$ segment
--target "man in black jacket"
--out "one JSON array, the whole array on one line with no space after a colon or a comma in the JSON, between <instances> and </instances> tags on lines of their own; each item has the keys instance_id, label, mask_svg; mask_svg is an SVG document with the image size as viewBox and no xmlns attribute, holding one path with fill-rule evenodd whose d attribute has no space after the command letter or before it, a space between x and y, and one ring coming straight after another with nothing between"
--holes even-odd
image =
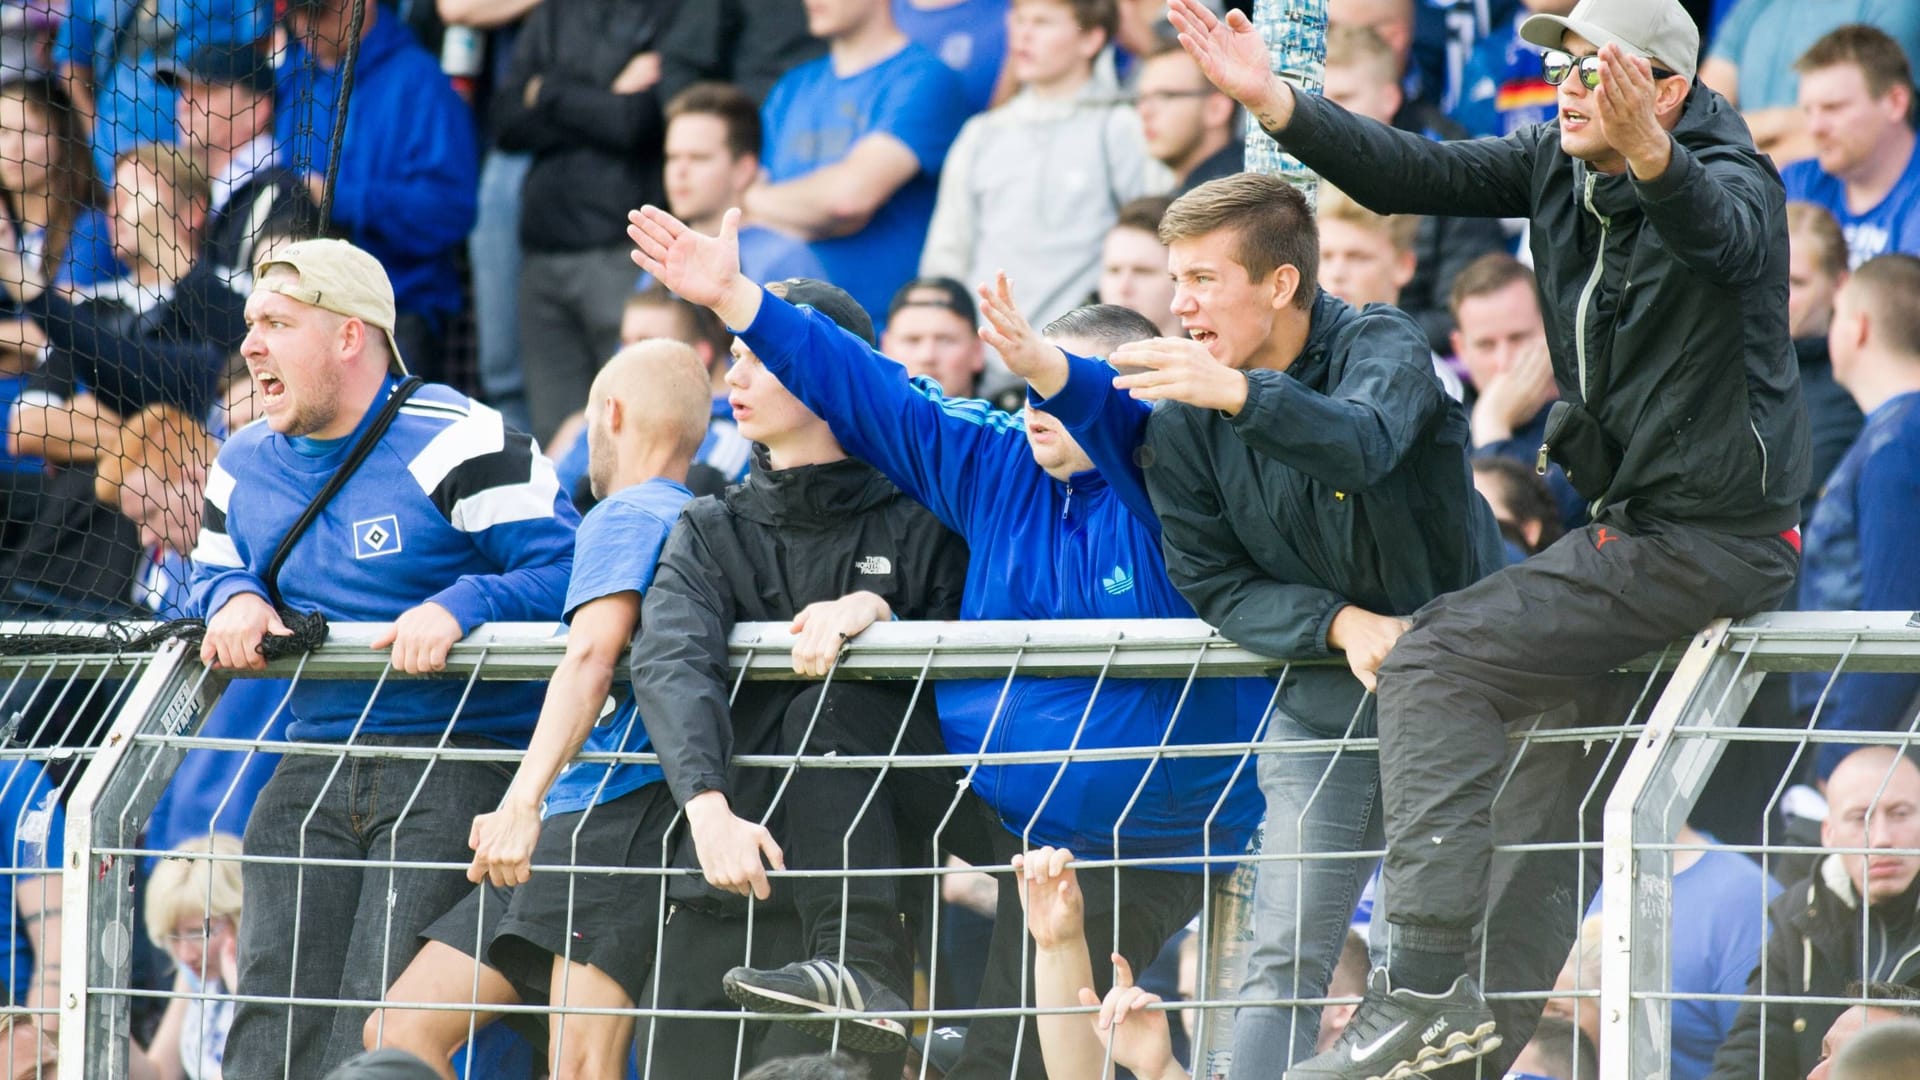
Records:
<instances>
[{"instance_id":1,"label":"man in black jacket","mask_svg":"<svg viewBox=\"0 0 1920 1080\"><path fill-rule=\"evenodd\" d=\"M626 212L631 206L660 201L664 128L656 90L661 62L655 43L676 1L635 3L630 0L546 0L525 17L507 74L493 100L493 121L500 148L534 155L522 191L518 317L520 350L532 435L547 441L565 418L582 408L595 372L618 347L623 300L633 291L635 276L625 240Z\"/></svg>"},{"instance_id":2,"label":"man in black jacket","mask_svg":"<svg viewBox=\"0 0 1920 1080\"><path fill-rule=\"evenodd\" d=\"M907 725L899 752L939 751L940 733L930 694L901 683L795 684L737 681L728 666L727 637L737 621L791 621L795 630L794 667L801 675L824 675L845 640L886 619L951 619L958 615L968 553L960 540L870 466L848 457L825 422L809 411L738 341L729 395L741 433L761 450L746 483L689 504L667 543L643 608L630 659L634 696L674 798L684 808L693 851L709 888L675 898L700 917L669 919L656 972L660 1008L727 1008L721 976L736 964L773 965L806 958L769 948L765 926L791 909L792 897L767 877L765 856L780 868L791 798L782 799L784 770L735 766L736 755L787 752L783 732L808 731L817 715L843 710ZM655 1074L683 1078L733 1075L733 1053L715 1054L712 1023L656 1020L651 1042ZM769 289L823 313L871 345L872 323L849 295L819 281L778 282ZM859 1011L905 1009L907 1004L876 993ZM748 918L712 918L748 912L747 897L761 902ZM898 1019L866 1022L902 1028Z\"/></svg>"},{"instance_id":3,"label":"man in black jacket","mask_svg":"<svg viewBox=\"0 0 1920 1080\"><path fill-rule=\"evenodd\" d=\"M1368 1077L1479 1057L1526 1036L1527 1015L1499 1033L1465 958L1488 893L1493 807L1510 725L1586 696L1614 666L1720 618L1768 609L1789 590L1796 570L1798 503L1806 484L1807 431L1787 325L1787 251L1782 182L1726 101L1693 80L1699 33L1678 0L1584 0L1569 17L1533 15L1522 37L1549 49L1545 74L1558 85L1559 120L1495 139L1437 143L1355 117L1271 74L1262 40L1242 15L1220 21L1190 0L1173 0L1173 19L1211 79L1239 101L1289 151L1375 212L1528 217L1560 398L1542 448L1593 506L1593 522L1540 554L1422 609L1379 670L1390 970L1376 972L1348 1031L1329 1053L1289 1072L1290 1079ZM1550 956L1573 928L1534 921L1493 927L1511 939L1493 946Z\"/></svg>"},{"instance_id":4,"label":"man in black jacket","mask_svg":"<svg viewBox=\"0 0 1920 1080\"><path fill-rule=\"evenodd\" d=\"M1864 982L1920 986L1920 858L1870 852L1863 854L1832 853L1822 858L1810 875L1779 896L1770 907L1772 934L1745 992L1776 998L1833 998L1848 995L1848 985ZM1821 845L1828 848L1909 849L1920 847L1920 764L1892 747L1860 748L1842 760L1828 779L1828 818L1822 826ZM1822 1036L1847 1007L1800 1000L1742 1003L1731 1031L1714 1058L1710 1080L1750 1080L1755 1077L1803 1077L1822 1059Z\"/></svg>"}]
</instances>

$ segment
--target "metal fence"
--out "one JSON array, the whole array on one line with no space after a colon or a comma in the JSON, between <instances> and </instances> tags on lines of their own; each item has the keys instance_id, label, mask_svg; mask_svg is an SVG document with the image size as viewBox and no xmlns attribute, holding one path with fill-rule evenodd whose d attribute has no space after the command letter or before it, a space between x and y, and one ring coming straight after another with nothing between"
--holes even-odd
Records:
<instances>
[{"instance_id":1,"label":"metal fence","mask_svg":"<svg viewBox=\"0 0 1920 1080\"><path fill-rule=\"evenodd\" d=\"M1785 614L1710 630L1629 673L1622 714L1603 725L1563 718L1514 735L1495 816L1521 825L1500 830L1495 876L1527 874L1530 860L1572 856L1576 897L1591 893L1596 871L1604 887L1602 977L1598 987L1573 964L1572 1008L1581 1019L1599 1010L1603 1077L1668 1077L1671 1009L1679 995L1672 991L1670 933L1675 837L1730 740L1784 740L1804 748L1824 736L1807 730L1735 729L1763 674L1772 671L1920 671L1920 632L1901 615ZM133 1001L176 994L132 988L131 955L142 922L128 887L135 861L156 854L140 838L155 801L189 749L325 755L342 762L392 750L202 736L198 724L226 687L225 676L202 669L190 646L174 642L149 654L80 656L4 661L15 691L96 703L95 711L114 718L91 733L37 731L24 756L49 763L67 800L64 948L59 1000L61 1069L68 1076L124 1076ZM1041 623L879 624L849 646L832 679L1010 679L1019 674L1096 676L1081 729L1108 681L1148 676L1186 681L1251 674L1287 677L1290 669L1221 641L1199 622L1060 622ZM1207 855L1192 999L1173 1006L1195 1016L1194 1075L1222 1076L1243 944L1244 880L1229 877L1235 862L1378 859L1374 848L1334 854ZM825 761L774 755L739 759L742 764L788 771L805 766L977 769L983 763L1049 764L1122 757L1163 762L1185 755L1229 756L1243 772L1285 754L1314 754L1325 770L1307 800L1318 799L1340 761L1364 760L1377 746L1351 728L1340 738L1276 741L1175 745L1175 716L1160 746L1122 750L1073 747L1055 753ZM464 680L469 696L499 681L546 681L564 653L554 626L490 624L454 648L442 679ZM336 626L329 644L305 657L277 663L262 675L289 680L392 680L383 656L368 649L377 627ZM1531 813L1539 791L1508 787L1530 755L1575 754L1587 763L1578 785L1557 795L1573 832L1548 836L1545 815ZM792 678L784 625L736 627L730 651L740 682ZM659 1006L657 997L637 1007L636 1057L654 1060L655 1024L692 1014ZM514 753L447 747L411 752L437 760L517 760ZM935 1024L979 1015L933 997L917 1015ZM1352 997L1282 993L1253 1005L1335 1004ZM743 1025L735 1024L731 1050L736 1066L749 1063ZM1111 853L1082 852L1087 871L1112 868ZM939 920L934 918L929 984L938 984ZM1549 992L1542 986L1492 996L1537 1001ZM942 880L946 867L918 867L900 874ZM1739 851L1787 851L1768 837ZM311 1002L315 1007L370 1008L363 1002ZM675 873L663 866L626 868L631 873ZM1499 962L1482 946L1481 974ZM1596 827L1604 800L1604 838ZM736 1012L704 1015L738 1021Z\"/></svg>"}]
</instances>

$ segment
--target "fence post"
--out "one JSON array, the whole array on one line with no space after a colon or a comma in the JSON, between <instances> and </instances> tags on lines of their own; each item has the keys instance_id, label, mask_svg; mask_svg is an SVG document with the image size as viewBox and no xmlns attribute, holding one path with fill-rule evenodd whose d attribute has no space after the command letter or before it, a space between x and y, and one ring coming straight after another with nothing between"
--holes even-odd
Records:
<instances>
[{"instance_id":1,"label":"fence post","mask_svg":"<svg viewBox=\"0 0 1920 1080\"><path fill-rule=\"evenodd\" d=\"M130 985L133 938L142 924L133 907L130 861L114 856L95 856L95 850L133 847L163 783L143 795L133 813L122 812L132 801L121 788L141 781L130 766L162 753L182 753L155 743L135 743L139 732L181 732L196 719L198 693L206 679L191 643L175 639L162 646L139 677L93 758L78 780L68 806L63 875L63 955L68 958L61 973L60 1010L62 1033L59 1062L62 1075L77 1077L121 1077L127 1075L130 1032L130 999L123 994L90 994L90 988L125 989Z\"/></svg>"},{"instance_id":2,"label":"fence post","mask_svg":"<svg viewBox=\"0 0 1920 1080\"><path fill-rule=\"evenodd\" d=\"M1676 739L1676 728L1703 724L1737 726L1763 677L1747 667L1745 655L1727 651L1730 623L1723 618L1694 637L1652 713L1605 806L1603 840L1603 940L1601 990L1601 1058L1609 1075L1654 1079L1671 1075L1670 1001L1664 996L1670 980L1672 853L1666 849L1689 814L1727 743L1713 738ZM1636 992L1656 996L1636 999Z\"/></svg>"}]
</instances>

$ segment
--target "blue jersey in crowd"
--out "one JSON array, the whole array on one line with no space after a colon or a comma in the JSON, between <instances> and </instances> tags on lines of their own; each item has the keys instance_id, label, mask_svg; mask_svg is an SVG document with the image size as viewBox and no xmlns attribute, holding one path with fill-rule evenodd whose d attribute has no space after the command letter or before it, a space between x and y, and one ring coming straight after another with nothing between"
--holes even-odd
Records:
<instances>
[{"instance_id":1,"label":"blue jersey in crowd","mask_svg":"<svg viewBox=\"0 0 1920 1080\"><path fill-rule=\"evenodd\" d=\"M1524 11L1514 20L1492 32L1477 43L1463 70L1458 102L1452 113L1453 119L1475 136L1505 136L1530 125L1554 120L1557 116L1557 89L1544 80L1540 49L1519 39L1518 24L1531 14Z\"/></svg>"},{"instance_id":2,"label":"blue jersey in crowd","mask_svg":"<svg viewBox=\"0 0 1920 1080\"><path fill-rule=\"evenodd\" d=\"M91 78L97 116L94 145L96 163L102 177L110 177L116 154L145 142L173 142L176 136L175 94L154 77L160 60L183 60L203 45L254 42L269 33L275 6L266 0L151 0L151 15L142 15L150 5L119 0L72 0L52 42L55 68L72 65Z\"/></svg>"},{"instance_id":3,"label":"blue jersey in crowd","mask_svg":"<svg viewBox=\"0 0 1920 1080\"><path fill-rule=\"evenodd\" d=\"M968 115L960 78L924 48L910 42L894 55L845 78L835 72L830 55L793 68L772 89L763 108L765 144L762 160L772 183L785 183L841 161L862 137L877 134L893 137L913 152L920 170L886 200L863 228L851 235L817 240L811 245L830 281L847 291L881 324L893 292L915 274L937 193L939 172L948 149Z\"/></svg>"},{"instance_id":4,"label":"blue jersey in crowd","mask_svg":"<svg viewBox=\"0 0 1920 1080\"><path fill-rule=\"evenodd\" d=\"M320 612L334 622L387 622L429 600L450 612L465 633L486 621L553 621L561 616L577 517L551 466L526 435L507 429L499 413L446 386L428 384L403 407L378 445L294 546L278 578L283 597L294 610ZM200 537L192 556L195 611L209 618L240 592L267 595L260 575L294 521L341 464L394 385L390 379L353 434L339 441L284 437L260 422L233 434L209 471ZM462 681L404 681L386 684L366 719L365 729L387 734L443 733L466 691ZM354 730L373 690L372 683L306 680L293 693L289 739L341 742ZM543 688L529 683L500 685L466 699L456 731L523 745L537 717Z\"/></svg>"},{"instance_id":5,"label":"blue jersey in crowd","mask_svg":"<svg viewBox=\"0 0 1920 1080\"><path fill-rule=\"evenodd\" d=\"M1867 24L1882 30L1899 43L1909 59L1920 55L1920 5L1910 0L1739 0L1722 18L1705 56L1733 64L1738 70L1737 98L1739 109L1750 112L1779 107L1796 107L1798 76L1793 65L1806 50L1827 33L1847 24Z\"/></svg>"},{"instance_id":6,"label":"blue jersey in crowd","mask_svg":"<svg viewBox=\"0 0 1920 1080\"><path fill-rule=\"evenodd\" d=\"M969 543L970 556L960 618L974 620L1193 618L1193 611L1167 578L1156 518L1123 501L1096 471L1056 481L1033 460L1022 420L975 400L946 399L929 379L916 379L825 317L767 294L753 325L738 333L772 374L830 425L845 450L875 467ZM1239 756L1168 758L1151 767L1141 760L978 767L970 783L1011 830L1043 843L1105 858L1116 851L1133 858L1239 855L1263 811L1252 768L1245 768L1228 798L1219 803ZM1252 738L1273 691L1272 681L1255 679L1154 679L1109 679L1096 690L1095 678L1033 678L940 681L935 692L946 747L957 754L1235 742ZM1202 865L1180 862L1162 868L1198 873Z\"/></svg>"},{"instance_id":7,"label":"blue jersey in crowd","mask_svg":"<svg viewBox=\"0 0 1920 1080\"><path fill-rule=\"evenodd\" d=\"M1875 256L1891 253L1920 255L1920 145L1916 145L1894 187L1878 204L1858 214L1848 208L1844 183L1821 168L1817 160L1809 159L1788 165L1781 171L1788 200L1811 202L1828 210L1839 224L1848 244L1850 267L1855 268Z\"/></svg>"},{"instance_id":8,"label":"blue jersey in crowd","mask_svg":"<svg viewBox=\"0 0 1920 1080\"><path fill-rule=\"evenodd\" d=\"M931 8L921 8L909 0L892 0L894 21L903 34L929 51L960 76L969 113L988 109L1005 60L1008 0L964 0ZM750 274L757 281L775 280Z\"/></svg>"},{"instance_id":9,"label":"blue jersey in crowd","mask_svg":"<svg viewBox=\"0 0 1920 1080\"><path fill-rule=\"evenodd\" d=\"M663 543L692 494L684 485L662 477L625 488L594 506L580 523L575 543L572 573L564 603L567 620L590 601L625 592L644 594L652 582ZM544 803L543 816L577 812L625 795L665 777L658 764L612 764L581 761L571 765L557 778ZM611 717L594 727L583 747L584 752L647 752L652 745L629 692Z\"/></svg>"},{"instance_id":10,"label":"blue jersey in crowd","mask_svg":"<svg viewBox=\"0 0 1920 1080\"><path fill-rule=\"evenodd\" d=\"M63 858L64 812L40 762L20 757L0 760L0 834L8 854L7 870L58 871ZM36 881L33 875L0 874L0 897L11 931L5 944L6 954L0 968L8 980L7 1003L20 1005L33 973L34 933L18 919L16 891L25 883ZM59 906L58 881L50 885L50 906Z\"/></svg>"},{"instance_id":11,"label":"blue jersey in crowd","mask_svg":"<svg viewBox=\"0 0 1920 1080\"><path fill-rule=\"evenodd\" d=\"M455 260L476 220L478 153L472 114L442 72L436 58L424 50L393 11L382 6L374 26L360 44L338 170L334 174L333 222L382 263L391 279L399 311L443 321L461 309L461 284ZM300 45L291 45L276 78L275 138L296 173L325 173L343 68L324 68Z\"/></svg>"},{"instance_id":12,"label":"blue jersey in crowd","mask_svg":"<svg viewBox=\"0 0 1920 1080\"><path fill-rule=\"evenodd\" d=\"M1751 858L1730 851L1710 851L1673 877L1670 991L1682 995L1739 995L1747 993L1749 976L1759 962L1762 943L1767 934L1766 907L1782 890ZM1710 1073L1714 1055L1731 1030L1740 1007L1738 1001L1674 1000L1671 1005L1672 1080L1701 1080ZM1589 916L1600 914L1603 895L1597 892L1588 911ZM1702 834L1707 845L1719 843L1713 836Z\"/></svg>"},{"instance_id":13,"label":"blue jersey in crowd","mask_svg":"<svg viewBox=\"0 0 1920 1080\"><path fill-rule=\"evenodd\" d=\"M1885 402L1867 416L1860 435L1826 482L1805 533L1799 597L1802 611L1839 610L1909 611L1920 609L1920 533L1920 392L1911 392ZM1834 730L1885 731L1909 723L1920 688L1920 676L1905 674L1845 674L1836 678L1828 692L1826 673L1806 673L1793 676L1795 703L1803 711L1810 711L1824 691L1828 693L1818 727ZM1824 777L1855 747L1830 743L1820 746L1815 760L1819 776Z\"/></svg>"}]
</instances>

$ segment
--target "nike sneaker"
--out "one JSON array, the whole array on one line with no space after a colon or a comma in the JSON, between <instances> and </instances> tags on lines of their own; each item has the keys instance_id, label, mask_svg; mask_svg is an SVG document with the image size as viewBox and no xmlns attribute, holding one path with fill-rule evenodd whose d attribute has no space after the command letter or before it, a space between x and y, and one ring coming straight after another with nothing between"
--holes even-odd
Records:
<instances>
[{"instance_id":1,"label":"nike sneaker","mask_svg":"<svg viewBox=\"0 0 1920 1080\"><path fill-rule=\"evenodd\" d=\"M1483 1056L1502 1045L1491 1012L1473 978L1462 975L1443 996L1392 988L1385 968L1372 971L1365 996L1338 1041L1328 1051L1287 1070L1283 1080L1404 1080Z\"/></svg>"},{"instance_id":2,"label":"nike sneaker","mask_svg":"<svg viewBox=\"0 0 1920 1080\"><path fill-rule=\"evenodd\" d=\"M902 1021L884 1016L848 1015L908 1011L909 1005L897 995L877 985L861 973L829 960L815 959L766 970L737 967L725 974L722 985L731 999L752 1011L781 1014L787 1023L819 1039L873 1054L890 1054L904 1049L909 1039Z\"/></svg>"}]
</instances>

